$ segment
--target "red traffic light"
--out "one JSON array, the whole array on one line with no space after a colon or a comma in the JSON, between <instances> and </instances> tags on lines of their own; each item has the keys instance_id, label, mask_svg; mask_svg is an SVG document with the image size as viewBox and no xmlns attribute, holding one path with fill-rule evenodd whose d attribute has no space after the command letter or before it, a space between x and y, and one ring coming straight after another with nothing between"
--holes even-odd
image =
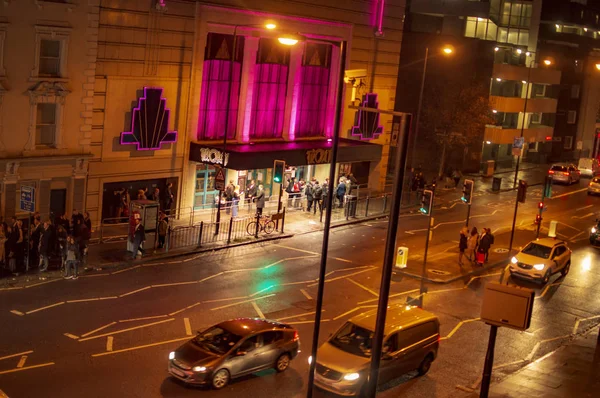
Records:
<instances>
[{"instance_id":1,"label":"red traffic light","mask_svg":"<svg viewBox=\"0 0 600 398\"><path fill-rule=\"evenodd\" d=\"M544 207L544 203L543 202L539 202L538 204L538 208L541 209L545 208Z\"/></svg>"},{"instance_id":2,"label":"red traffic light","mask_svg":"<svg viewBox=\"0 0 600 398\"><path fill-rule=\"evenodd\" d=\"M540 215L536 215L535 222L533 223L537 224L541 224L542 218Z\"/></svg>"}]
</instances>

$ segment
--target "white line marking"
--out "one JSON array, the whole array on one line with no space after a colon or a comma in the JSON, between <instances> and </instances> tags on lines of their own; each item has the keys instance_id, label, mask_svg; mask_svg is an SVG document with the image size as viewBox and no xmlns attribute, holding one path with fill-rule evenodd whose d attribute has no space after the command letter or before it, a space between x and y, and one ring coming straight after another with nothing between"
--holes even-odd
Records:
<instances>
[{"instance_id":1,"label":"white line marking","mask_svg":"<svg viewBox=\"0 0 600 398\"><path fill-rule=\"evenodd\" d=\"M116 324L118 322L112 322L110 323L105 325L91 331L81 335L82 338L84 338L99 331L109 327Z\"/></svg>"},{"instance_id":2,"label":"white line marking","mask_svg":"<svg viewBox=\"0 0 600 398\"><path fill-rule=\"evenodd\" d=\"M109 352L105 352L96 354L92 354L92 357L98 357L102 356L115 354L130 351L161 345L166 344L177 342L190 339L188 335L185 337L171 340L154 343L145 345L127 348L126 349L116 350Z\"/></svg>"},{"instance_id":3,"label":"white line marking","mask_svg":"<svg viewBox=\"0 0 600 398\"><path fill-rule=\"evenodd\" d=\"M123 294L122 294L118 297L123 297L137 293L145 290L150 289L153 287L151 286L147 286L142 288Z\"/></svg>"},{"instance_id":4,"label":"white line marking","mask_svg":"<svg viewBox=\"0 0 600 398\"><path fill-rule=\"evenodd\" d=\"M219 307L212 308L211 310L213 311L218 310L245 303L252 302L266 298L271 297L276 295L274 294L271 294L264 296L253 299L250 299L237 302Z\"/></svg>"},{"instance_id":5,"label":"white line marking","mask_svg":"<svg viewBox=\"0 0 600 398\"><path fill-rule=\"evenodd\" d=\"M265 317L263 313L260 309L256 303L257 302L253 302L251 303L253 307L259 316L259 318L263 318L264 319Z\"/></svg>"},{"instance_id":6,"label":"white line marking","mask_svg":"<svg viewBox=\"0 0 600 398\"><path fill-rule=\"evenodd\" d=\"M337 257L331 257L332 259L340 261L350 263L354 263L350 260L349 260Z\"/></svg>"},{"instance_id":7,"label":"white line marking","mask_svg":"<svg viewBox=\"0 0 600 398\"><path fill-rule=\"evenodd\" d=\"M155 316L151 316L138 318L127 319L117 321L120 323L137 321L144 320L154 319L167 317L169 315L159 315ZM113 323L114 325L114 322Z\"/></svg>"},{"instance_id":8,"label":"white line marking","mask_svg":"<svg viewBox=\"0 0 600 398\"><path fill-rule=\"evenodd\" d=\"M169 316L173 316L173 315L177 314L194 307L201 304L203 302L199 302L195 303L182 309L176 311L168 314Z\"/></svg>"},{"instance_id":9,"label":"white line marking","mask_svg":"<svg viewBox=\"0 0 600 398\"><path fill-rule=\"evenodd\" d=\"M28 370L36 368L44 367L54 365L56 364L53 362L49 362L51 363L46 363L38 365L36 365L25 367L12 369L10 370L0 371L0 375L5 374L21 371Z\"/></svg>"},{"instance_id":10,"label":"white line marking","mask_svg":"<svg viewBox=\"0 0 600 398\"><path fill-rule=\"evenodd\" d=\"M0 357L0 360L2 360L19 356L30 354L34 352L35 351L25 351L27 352L15 353L17 354L12 354L2 357Z\"/></svg>"},{"instance_id":11,"label":"white line marking","mask_svg":"<svg viewBox=\"0 0 600 398\"><path fill-rule=\"evenodd\" d=\"M272 285L267 287L263 289L262 289L259 291L248 296L249 297L253 297L259 294L271 289L275 287L275 285Z\"/></svg>"},{"instance_id":12,"label":"white line marking","mask_svg":"<svg viewBox=\"0 0 600 398\"><path fill-rule=\"evenodd\" d=\"M116 271L111 273L111 275L113 275L125 272L141 267L141 265L137 265L130 268L127 268L122 270Z\"/></svg>"},{"instance_id":13,"label":"white line marking","mask_svg":"<svg viewBox=\"0 0 600 398\"><path fill-rule=\"evenodd\" d=\"M379 294L371 289L357 282L350 278L347 278L347 280L359 287L368 292L372 294L377 297L379 297Z\"/></svg>"},{"instance_id":14,"label":"white line marking","mask_svg":"<svg viewBox=\"0 0 600 398\"><path fill-rule=\"evenodd\" d=\"M23 355L20 359L17 365L17 368L23 368L28 357L27 355Z\"/></svg>"},{"instance_id":15,"label":"white line marking","mask_svg":"<svg viewBox=\"0 0 600 398\"><path fill-rule=\"evenodd\" d=\"M184 318L184 323L186 334L186 335L190 336L192 335L192 331L189 318Z\"/></svg>"},{"instance_id":16,"label":"white line marking","mask_svg":"<svg viewBox=\"0 0 600 398\"><path fill-rule=\"evenodd\" d=\"M197 281L189 281L187 282L168 283L164 284L151 285L152 288L162 287L175 286L191 284L196 284L199 282Z\"/></svg>"},{"instance_id":17,"label":"white line marking","mask_svg":"<svg viewBox=\"0 0 600 398\"><path fill-rule=\"evenodd\" d=\"M573 219L577 219L581 220L582 219L587 218L594 215L594 213L588 213L588 214L581 216L574 216L570 217Z\"/></svg>"},{"instance_id":18,"label":"white line marking","mask_svg":"<svg viewBox=\"0 0 600 398\"><path fill-rule=\"evenodd\" d=\"M20 316L24 316L25 314L23 312L16 310L11 310L10 312L16 315Z\"/></svg>"},{"instance_id":19,"label":"white line marking","mask_svg":"<svg viewBox=\"0 0 600 398\"><path fill-rule=\"evenodd\" d=\"M65 304L65 302L60 302L51 305L36 309L29 311L28 310L25 314L29 315L29 314L33 313L47 309Z\"/></svg>"},{"instance_id":20,"label":"white line marking","mask_svg":"<svg viewBox=\"0 0 600 398\"><path fill-rule=\"evenodd\" d=\"M107 339L106 347L106 351L113 351L113 340L114 340L113 336L108 336Z\"/></svg>"},{"instance_id":21,"label":"white line marking","mask_svg":"<svg viewBox=\"0 0 600 398\"><path fill-rule=\"evenodd\" d=\"M113 332L85 338L79 340L79 342L85 341L98 338L104 337L115 334L123 333L129 331L138 329L155 325L167 322L173 321L175 318L171 318L169 319L168 319L151 323L138 326L125 329L114 331Z\"/></svg>"},{"instance_id":22,"label":"white line marking","mask_svg":"<svg viewBox=\"0 0 600 398\"><path fill-rule=\"evenodd\" d=\"M579 208L574 211L579 211L587 209L592 207L595 205L590 205L580 208Z\"/></svg>"},{"instance_id":23,"label":"white line marking","mask_svg":"<svg viewBox=\"0 0 600 398\"><path fill-rule=\"evenodd\" d=\"M79 339L79 336L74 335L70 333L64 333L64 337L65 336L72 339L76 340Z\"/></svg>"},{"instance_id":24,"label":"white line marking","mask_svg":"<svg viewBox=\"0 0 600 398\"><path fill-rule=\"evenodd\" d=\"M312 298L308 292L304 289L300 289L301 293L309 300L313 299Z\"/></svg>"},{"instance_id":25,"label":"white line marking","mask_svg":"<svg viewBox=\"0 0 600 398\"><path fill-rule=\"evenodd\" d=\"M588 188L584 188L578 190L566 193L560 195L552 196L551 198L547 198L547 199L552 200L563 197L575 194L580 192L587 191Z\"/></svg>"},{"instance_id":26,"label":"white line marking","mask_svg":"<svg viewBox=\"0 0 600 398\"><path fill-rule=\"evenodd\" d=\"M200 283L213 278L219 276L223 274L223 272L220 272L216 274L208 277L206 277L200 280L198 280L198 283Z\"/></svg>"},{"instance_id":27,"label":"white line marking","mask_svg":"<svg viewBox=\"0 0 600 398\"><path fill-rule=\"evenodd\" d=\"M76 303L80 302L97 301L113 299L117 299L119 297L115 296L111 296L107 297L93 298L88 299L84 299L70 300L66 301L66 303Z\"/></svg>"},{"instance_id":28,"label":"white line marking","mask_svg":"<svg viewBox=\"0 0 600 398\"><path fill-rule=\"evenodd\" d=\"M420 289L414 289L407 291L393 294L389 296L389 298L393 298L399 296L416 292L420 291ZM375 299L371 299L359 302L358 303L359 305L378 300L376 297Z\"/></svg>"},{"instance_id":29,"label":"white line marking","mask_svg":"<svg viewBox=\"0 0 600 398\"><path fill-rule=\"evenodd\" d=\"M366 269L353 273L346 275L333 278L325 280L325 283L347 278L355 275L369 271L371 271L376 267L371 267L367 269ZM314 284L307 285L307 287L311 287L317 285L317 283L312 283Z\"/></svg>"},{"instance_id":30,"label":"white line marking","mask_svg":"<svg viewBox=\"0 0 600 398\"><path fill-rule=\"evenodd\" d=\"M585 233L587 231L582 231L578 233L570 238L568 239L571 241L575 240L577 237ZM587 236L586 239L588 239Z\"/></svg>"},{"instance_id":31,"label":"white line marking","mask_svg":"<svg viewBox=\"0 0 600 398\"><path fill-rule=\"evenodd\" d=\"M288 319L295 318L303 316L312 315L316 313L316 311L312 311L314 312L310 312L294 315L288 316L286 317L278 318L277 321L280 321ZM323 313L326 310L322 310Z\"/></svg>"},{"instance_id":32,"label":"white line marking","mask_svg":"<svg viewBox=\"0 0 600 398\"><path fill-rule=\"evenodd\" d=\"M314 320L310 321L301 321L289 322L286 324L292 325L303 324L307 324L314 323ZM325 322L330 321L330 319L322 319L321 322Z\"/></svg>"},{"instance_id":33,"label":"white line marking","mask_svg":"<svg viewBox=\"0 0 600 398\"><path fill-rule=\"evenodd\" d=\"M582 231L579 229L574 227L562 222L558 221L559 224L564 225L567 227L568 227L574 230L580 232L578 231Z\"/></svg>"}]
</instances>

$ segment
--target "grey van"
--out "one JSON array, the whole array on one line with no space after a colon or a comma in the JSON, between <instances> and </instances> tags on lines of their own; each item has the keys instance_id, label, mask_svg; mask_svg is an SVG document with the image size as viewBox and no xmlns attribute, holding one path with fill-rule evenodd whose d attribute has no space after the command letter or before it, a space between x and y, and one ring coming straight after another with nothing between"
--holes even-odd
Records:
<instances>
[{"instance_id":1,"label":"grey van","mask_svg":"<svg viewBox=\"0 0 600 398\"><path fill-rule=\"evenodd\" d=\"M315 378L315 385L319 388L343 396L363 396L368 375L371 352L371 343L376 320L376 309L351 318L318 349ZM379 383L383 384L413 370L417 370L420 376L428 372L432 363L437 356L440 338L438 318L433 314L417 307L395 305L388 308L384 333L383 353L379 375Z\"/></svg>"}]
</instances>

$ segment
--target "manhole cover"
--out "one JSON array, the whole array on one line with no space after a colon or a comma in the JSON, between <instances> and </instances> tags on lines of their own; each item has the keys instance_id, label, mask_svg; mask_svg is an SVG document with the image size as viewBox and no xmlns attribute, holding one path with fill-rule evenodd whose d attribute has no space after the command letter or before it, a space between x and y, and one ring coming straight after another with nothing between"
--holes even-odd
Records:
<instances>
[{"instance_id":1,"label":"manhole cover","mask_svg":"<svg viewBox=\"0 0 600 398\"><path fill-rule=\"evenodd\" d=\"M509 250L505 248L498 248L493 251L496 253L507 253Z\"/></svg>"},{"instance_id":2,"label":"manhole cover","mask_svg":"<svg viewBox=\"0 0 600 398\"><path fill-rule=\"evenodd\" d=\"M429 272L438 275L450 275L450 273L445 271L438 270L432 269L429 270Z\"/></svg>"}]
</instances>

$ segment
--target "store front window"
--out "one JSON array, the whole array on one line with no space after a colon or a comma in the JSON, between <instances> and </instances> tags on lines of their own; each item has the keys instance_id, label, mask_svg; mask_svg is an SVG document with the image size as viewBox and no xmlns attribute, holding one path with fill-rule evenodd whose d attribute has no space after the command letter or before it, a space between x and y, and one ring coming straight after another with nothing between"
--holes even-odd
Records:
<instances>
[{"instance_id":1,"label":"store front window","mask_svg":"<svg viewBox=\"0 0 600 398\"><path fill-rule=\"evenodd\" d=\"M210 165L201 164L197 166L196 173L195 198L194 199L194 208L210 208L214 206L216 198L218 196L218 192L215 188L215 178L216 172L215 167Z\"/></svg>"}]
</instances>

